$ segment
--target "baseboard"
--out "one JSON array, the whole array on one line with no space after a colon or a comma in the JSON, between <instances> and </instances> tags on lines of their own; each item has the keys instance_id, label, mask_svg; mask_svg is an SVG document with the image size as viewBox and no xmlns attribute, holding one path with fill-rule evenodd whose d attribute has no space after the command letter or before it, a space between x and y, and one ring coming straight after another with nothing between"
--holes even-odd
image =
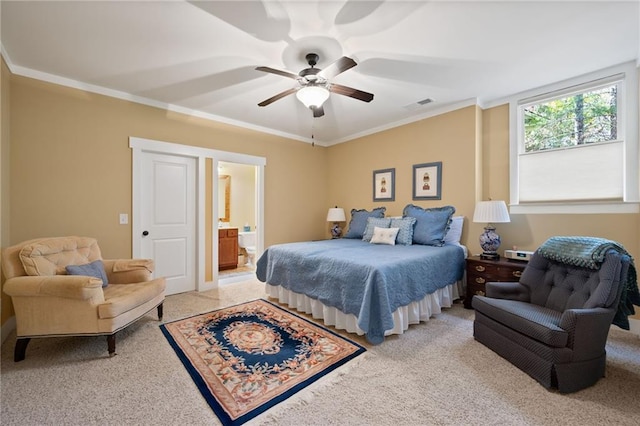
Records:
<instances>
[{"instance_id":1,"label":"baseboard","mask_svg":"<svg viewBox=\"0 0 640 426\"><path fill-rule=\"evenodd\" d=\"M3 324L0 331L1 336L0 334L1 343L4 343L6 339L16 328L16 321L15 316L12 316Z\"/></svg>"},{"instance_id":2,"label":"baseboard","mask_svg":"<svg viewBox=\"0 0 640 426\"><path fill-rule=\"evenodd\" d=\"M246 281L255 278L255 274L256 273L252 274L247 274L227 277L223 278L219 278L219 287L223 287L230 284L233 284Z\"/></svg>"},{"instance_id":3,"label":"baseboard","mask_svg":"<svg viewBox=\"0 0 640 426\"><path fill-rule=\"evenodd\" d=\"M640 337L640 319L629 318L630 329L629 331L634 334Z\"/></svg>"},{"instance_id":4,"label":"baseboard","mask_svg":"<svg viewBox=\"0 0 640 426\"><path fill-rule=\"evenodd\" d=\"M211 290L216 288L215 282L213 281L206 281L200 285L197 290L199 292Z\"/></svg>"}]
</instances>

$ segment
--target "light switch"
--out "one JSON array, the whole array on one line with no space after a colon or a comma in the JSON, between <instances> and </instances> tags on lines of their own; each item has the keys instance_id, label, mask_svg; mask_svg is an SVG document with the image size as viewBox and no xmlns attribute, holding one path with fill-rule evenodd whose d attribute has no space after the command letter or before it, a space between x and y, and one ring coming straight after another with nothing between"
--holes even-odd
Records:
<instances>
[{"instance_id":1,"label":"light switch","mask_svg":"<svg viewBox=\"0 0 640 426\"><path fill-rule=\"evenodd\" d=\"M124 213L121 213L119 216L119 224L124 225L124 224L128 224L128 214Z\"/></svg>"}]
</instances>

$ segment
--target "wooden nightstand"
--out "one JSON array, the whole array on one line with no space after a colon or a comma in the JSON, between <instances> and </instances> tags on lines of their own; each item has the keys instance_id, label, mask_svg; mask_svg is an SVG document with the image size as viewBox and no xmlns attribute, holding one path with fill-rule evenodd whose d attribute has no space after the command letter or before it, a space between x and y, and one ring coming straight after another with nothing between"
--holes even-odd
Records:
<instances>
[{"instance_id":1,"label":"wooden nightstand","mask_svg":"<svg viewBox=\"0 0 640 426\"><path fill-rule=\"evenodd\" d=\"M467 285L466 296L464 300L464 307L468 309L473 309L471 304L473 295L485 295L485 282L513 282L518 281L527 263L523 261L514 261L501 258L495 261L482 259L478 256L472 256L466 259L466 283Z\"/></svg>"}]
</instances>

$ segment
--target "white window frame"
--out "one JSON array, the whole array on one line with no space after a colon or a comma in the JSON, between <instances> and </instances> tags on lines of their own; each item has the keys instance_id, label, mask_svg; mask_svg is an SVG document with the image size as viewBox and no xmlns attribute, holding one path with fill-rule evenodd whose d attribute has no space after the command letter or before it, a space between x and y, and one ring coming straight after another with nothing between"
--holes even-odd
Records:
<instances>
[{"instance_id":1,"label":"white window frame","mask_svg":"<svg viewBox=\"0 0 640 426\"><path fill-rule=\"evenodd\" d=\"M640 213L640 189L638 127L638 69L635 61L623 64L518 94L509 100L510 111L510 211L514 214L583 214L606 213ZM624 165L623 200L619 202L586 201L576 202L553 202L519 203L519 155L524 152L524 132L521 105L530 104L537 99L542 100L559 96L565 93L571 93L577 90L586 91L601 84L605 81L615 81L620 79L618 113L618 139L622 140L624 145Z\"/></svg>"}]
</instances>

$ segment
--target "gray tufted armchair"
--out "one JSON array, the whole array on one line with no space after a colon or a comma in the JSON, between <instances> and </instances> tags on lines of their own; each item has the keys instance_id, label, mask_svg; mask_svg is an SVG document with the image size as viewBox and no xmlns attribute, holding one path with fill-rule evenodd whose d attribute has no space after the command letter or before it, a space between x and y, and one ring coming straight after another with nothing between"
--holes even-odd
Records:
<instances>
[{"instance_id":1,"label":"gray tufted armchair","mask_svg":"<svg viewBox=\"0 0 640 426\"><path fill-rule=\"evenodd\" d=\"M534 253L518 282L508 283L487 283L485 296L474 296L472 305L475 310L474 338L534 378L546 388L556 388L562 393L574 392L595 384L605 373L606 352L605 347L610 326L615 315L630 263L630 257L612 250L607 253L599 270L590 269L568 265L542 257L538 252Z\"/></svg>"}]
</instances>

